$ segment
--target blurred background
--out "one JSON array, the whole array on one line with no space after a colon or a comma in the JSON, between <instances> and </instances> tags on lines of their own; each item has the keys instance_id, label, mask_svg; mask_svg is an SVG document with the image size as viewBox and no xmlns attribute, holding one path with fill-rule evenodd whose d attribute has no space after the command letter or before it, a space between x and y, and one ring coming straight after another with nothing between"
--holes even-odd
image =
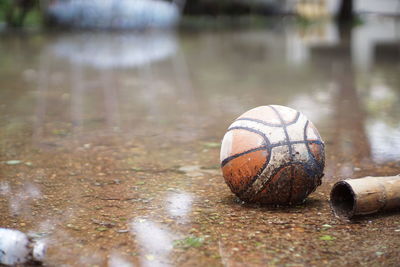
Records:
<instances>
[{"instance_id":1,"label":"blurred background","mask_svg":"<svg viewBox=\"0 0 400 267\"><path fill-rule=\"evenodd\" d=\"M127 126L126 120L164 126L171 121L194 127L184 127L190 137L203 129L193 124L192 115L210 124L215 123L214 131L221 132L220 121L230 118L255 105L270 103L279 103L299 108L341 142L351 142L352 156L380 161L395 159L400 152L399 129L399 117L400 1L394 0L375 1L371 0L347 1L332 0L284 1L263 0L241 1L178 0L172 1L148 0L1 0L0 5L1 36L0 55L1 92L4 100L17 93L19 98L36 97L37 101L28 103L36 106L34 125L35 138L45 133L46 120L51 113L70 124L66 134L86 124L86 116L99 116L99 108L103 109L104 119L110 128ZM349 154L338 145L335 155ZM58 115L51 108L60 109ZM105 98L102 103L95 98ZM70 117L67 122L66 108Z\"/></svg>"},{"instance_id":2,"label":"blurred background","mask_svg":"<svg viewBox=\"0 0 400 267\"><path fill-rule=\"evenodd\" d=\"M349 21L361 16L371 14L389 16L398 16L400 7L398 0L386 0L378 2L371 0L351 0L347 1L337 0L251 0L247 1L241 0L223 0L219 1L203 0L194 0L190 1L182 0L113 0L2 0L0 4L0 19L4 27L42 26L53 27L57 24L69 27L96 28L125 28L144 27L147 19L147 25L158 22L157 26L170 26L177 23L182 15L185 19L203 17L203 22L207 19L225 17L234 18L246 16L256 17L285 16L295 16L307 20L325 19L335 17L342 21Z\"/></svg>"}]
</instances>

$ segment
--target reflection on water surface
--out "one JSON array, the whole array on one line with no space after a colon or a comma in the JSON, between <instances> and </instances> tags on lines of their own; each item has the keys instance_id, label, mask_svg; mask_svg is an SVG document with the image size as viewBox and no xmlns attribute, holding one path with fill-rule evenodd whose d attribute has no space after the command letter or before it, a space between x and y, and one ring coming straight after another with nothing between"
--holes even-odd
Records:
<instances>
[{"instance_id":1,"label":"reflection on water surface","mask_svg":"<svg viewBox=\"0 0 400 267\"><path fill-rule=\"evenodd\" d=\"M128 33L4 34L0 47L0 87L0 209L2 216L0 226L38 233L49 242L48 265L154 266L177 265L282 265L286 264L315 265L330 263L395 264L399 246L398 215L362 221L358 224L347 224L332 218L327 202L329 189L333 182L343 178L370 175L392 175L400 172L400 89L398 48L400 44L398 20L375 18L352 30L339 28L332 24L315 24L305 27L280 21L264 29L201 31L194 33ZM228 125L240 114L253 107L266 104L282 104L301 110L315 123L327 145L327 164L323 184L304 205L292 208L276 209L239 204L223 181L218 165L219 143ZM335 242L327 242L320 239L323 234L334 236Z\"/></svg>"}]
</instances>

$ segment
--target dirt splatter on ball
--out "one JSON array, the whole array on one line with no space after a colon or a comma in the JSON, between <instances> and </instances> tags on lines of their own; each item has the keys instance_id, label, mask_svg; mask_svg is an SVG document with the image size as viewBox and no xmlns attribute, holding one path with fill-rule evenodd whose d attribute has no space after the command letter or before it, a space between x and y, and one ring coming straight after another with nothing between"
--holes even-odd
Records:
<instances>
[{"instance_id":1,"label":"dirt splatter on ball","mask_svg":"<svg viewBox=\"0 0 400 267\"><path fill-rule=\"evenodd\" d=\"M324 144L317 130L304 114L288 107L275 105L257 107L244 113L231 124L223 139L220 154L221 166L224 178L233 193L237 195L242 201L268 204L275 204L288 205L301 202L321 184L325 161L325 155Z\"/></svg>"}]
</instances>

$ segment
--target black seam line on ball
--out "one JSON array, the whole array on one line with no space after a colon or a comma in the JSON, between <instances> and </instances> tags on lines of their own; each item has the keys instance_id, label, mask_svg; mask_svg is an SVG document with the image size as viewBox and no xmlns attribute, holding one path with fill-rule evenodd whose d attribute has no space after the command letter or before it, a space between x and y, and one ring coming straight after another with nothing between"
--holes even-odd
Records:
<instances>
[{"instance_id":1,"label":"black seam line on ball","mask_svg":"<svg viewBox=\"0 0 400 267\"><path fill-rule=\"evenodd\" d=\"M309 148L309 143L308 141L305 145L308 152L309 156L318 167L318 168L323 169L323 168L322 164L318 161L312 153L310 147ZM307 134L307 130L309 122L308 119L307 121L304 128L304 140L307 140L308 138ZM322 145L322 149L324 149L324 143L320 140L318 140L320 145ZM314 142L309 142L312 143Z\"/></svg>"},{"instance_id":2,"label":"black seam line on ball","mask_svg":"<svg viewBox=\"0 0 400 267\"><path fill-rule=\"evenodd\" d=\"M292 198L292 195L293 189L295 176L294 178L294 168L292 164L290 167L290 190L288 196L287 202L290 203Z\"/></svg>"},{"instance_id":3,"label":"black seam line on ball","mask_svg":"<svg viewBox=\"0 0 400 267\"><path fill-rule=\"evenodd\" d=\"M230 161L241 156L254 152L262 150L268 150L269 148L269 146L261 146L256 148L255 148L239 153L233 155L228 157L221 162L221 167L223 167Z\"/></svg>"},{"instance_id":4,"label":"black seam line on ball","mask_svg":"<svg viewBox=\"0 0 400 267\"><path fill-rule=\"evenodd\" d=\"M297 112L295 117L291 122L282 124L269 123L265 121L259 119L249 118L245 117L236 119L235 121L250 121L262 124L266 126L273 127L283 127L284 125L289 126L297 122L299 118L300 114L300 112Z\"/></svg>"},{"instance_id":5,"label":"black seam line on ball","mask_svg":"<svg viewBox=\"0 0 400 267\"><path fill-rule=\"evenodd\" d=\"M270 175L269 179L263 182L261 187L253 194L253 198L251 197L248 199L252 199L255 197L267 187L270 183L272 179L276 174L284 168L288 166L291 166L297 164L304 166L307 165L303 162L297 161L291 161L293 162L288 162L282 165L278 168L274 170L274 172ZM244 194L248 194L250 193L249 191Z\"/></svg>"},{"instance_id":6,"label":"black seam line on ball","mask_svg":"<svg viewBox=\"0 0 400 267\"><path fill-rule=\"evenodd\" d=\"M317 167L321 170L323 169L321 165L315 158L311 152L309 145L310 144L317 144L322 146L322 149L324 149L324 143L320 140L307 140L307 127L309 123L308 119L307 121L304 130L304 141L292 141L279 143L270 145L271 150L274 147L281 146L282 146L290 144L290 146L296 144L305 144L308 153L312 162L316 163ZM303 162L296 161L292 161L287 163L286 163L277 169L275 169L273 173L269 176L269 179L263 182L261 188L258 190L256 192L253 196L255 197L267 187L274 176L283 168L289 166L293 164L299 164L305 167L307 165ZM251 194L251 190L252 186L261 174L261 173L257 175L257 179L252 180L252 184L251 182L247 187L246 185L246 190L243 190L243 197L248 199L252 199L252 197L247 195ZM269 152L272 153L271 151Z\"/></svg>"},{"instance_id":7,"label":"black seam line on ball","mask_svg":"<svg viewBox=\"0 0 400 267\"><path fill-rule=\"evenodd\" d=\"M285 134L288 146L290 158L290 161L293 161L294 157L292 153L293 153L291 143L290 145L290 140L289 136L285 122L282 117L280 113L279 113L277 109L276 109L272 106L267 106L269 107L275 112L281 122L282 126L283 129Z\"/></svg>"},{"instance_id":8,"label":"black seam line on ball","mask_svg":"<svg viewBox=\"0 0 400 267\"><path fill-rule=\"evenodd\" d=\"M265 162L258 172L251 180L246 186L243 190L241 190L238 194L239 196L242 192L246 192L259 177L263 172L269 163L271 156L271 151L269 151L269 152L266 157ZM227 130L229 131L237 129L246 130L257 134L261 136L263 139L266 145L262 146L269 150L271 145L270 142L267 136L262 132L258 130L252 128L246 127L242 127L238 126L236 127L232 127ZM237 157L226 158L222 163L221 166L222 168L226 164L231 160ZM243 155L244 155L248 153L244 153Z\"/></svg>"},{"instance_id":9,"label":"black seam line on ball","mask_svg":"<svg viewBox=\"0 0 400 267\"><path fill-rule=\"evenodd\" d=\"M246 130L257 134L261 136L266 144L266 145L270 145L270 142L267 136L262 132L258 130L252 128L239 126L234 126L236 127L232 127L228 129L228 131L235 130L235 129L240 130Z\"/></svg>"},{"instance_id":10,"label":"black seam line on ball","mask_svg":"<svg viewBox=\"0 0 400 267\"><path fill-rule=\"evenodd\" d=\"M267 136L259 130L248 127L240 126L235 126L227 129L227 131L238 130L246 130L257 134L261 136L267 144L268 145L261 146L263 147L272 148L280 146L299 144L308 143L314 143L324 145L322 141L320 140L305 140L307 139L302 140L285 142L280 142L273 144L271 144Z\"/></svg>"},{"instance_id":11,"label":"black seam line on ball","mask_svg":"<svg viewBox=\"0 0 400 267\"><path fill-rule=\"evenodd\" d=\"M306 139L307 141L307 130L309 122L308 119L304 127L303 137L305 141ZM310 158L314 160L315 162L316 160L314 156L311 152L311 150L309 146L307 145L306 144L306 148L308 152Z\"/></svg>"},{"instance_id":12,"label":"black seam line on ball","mask_svg":"<svg viewBox=\"0 0 400 267\"><path fill-rule=\"evenodd\" d=\"M249 183L246 184L244 188L237 193L238 195L239 196L243 194L243 193L248 191L249 189L254 183L261 175L269 163L269 162L271 158L271 153L268 153L265 163L263 165L254 177L253 176Z\"/></svg>"},{"instance_id":13,"label":"black seam line on ball","mask_svg":"<svg viewBox=\"0 0 400 267\"><path fill-rule=\"evenodd\" d=\"M273 148L281 146L286 146L289 144L286 142L281 142L279 143L261 146L257 148L255 148L242 152L238 153L228 157L221 162L221 167L224 167L227 163L236 158L253 152L261 150L270 150ZM306 145L315 143L316 144L323 145L323 143L321 141L317 140L311 140L307 141L289 141L290 145L300 144L304 144Z\"/></svg>"}]
</instances>

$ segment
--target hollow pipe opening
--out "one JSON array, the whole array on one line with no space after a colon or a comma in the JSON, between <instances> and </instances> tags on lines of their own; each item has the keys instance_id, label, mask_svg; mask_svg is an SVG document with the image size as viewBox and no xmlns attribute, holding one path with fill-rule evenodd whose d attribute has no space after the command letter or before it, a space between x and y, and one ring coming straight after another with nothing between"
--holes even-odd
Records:
<instances>
[{"instance_id":1,"label":"hollow pipe opening","mask_svg":"<svg viewBox=\"0 0 400 267\"><path fill-rule=\"evenodd\" d=\"M330 197L331 206L336 216L341 217L345 217L350 218L354 215L356 202L355 195L350 185L344 181L340 181L342 182L336 183L332 189Z\"/></svg>"}]
</instances>

